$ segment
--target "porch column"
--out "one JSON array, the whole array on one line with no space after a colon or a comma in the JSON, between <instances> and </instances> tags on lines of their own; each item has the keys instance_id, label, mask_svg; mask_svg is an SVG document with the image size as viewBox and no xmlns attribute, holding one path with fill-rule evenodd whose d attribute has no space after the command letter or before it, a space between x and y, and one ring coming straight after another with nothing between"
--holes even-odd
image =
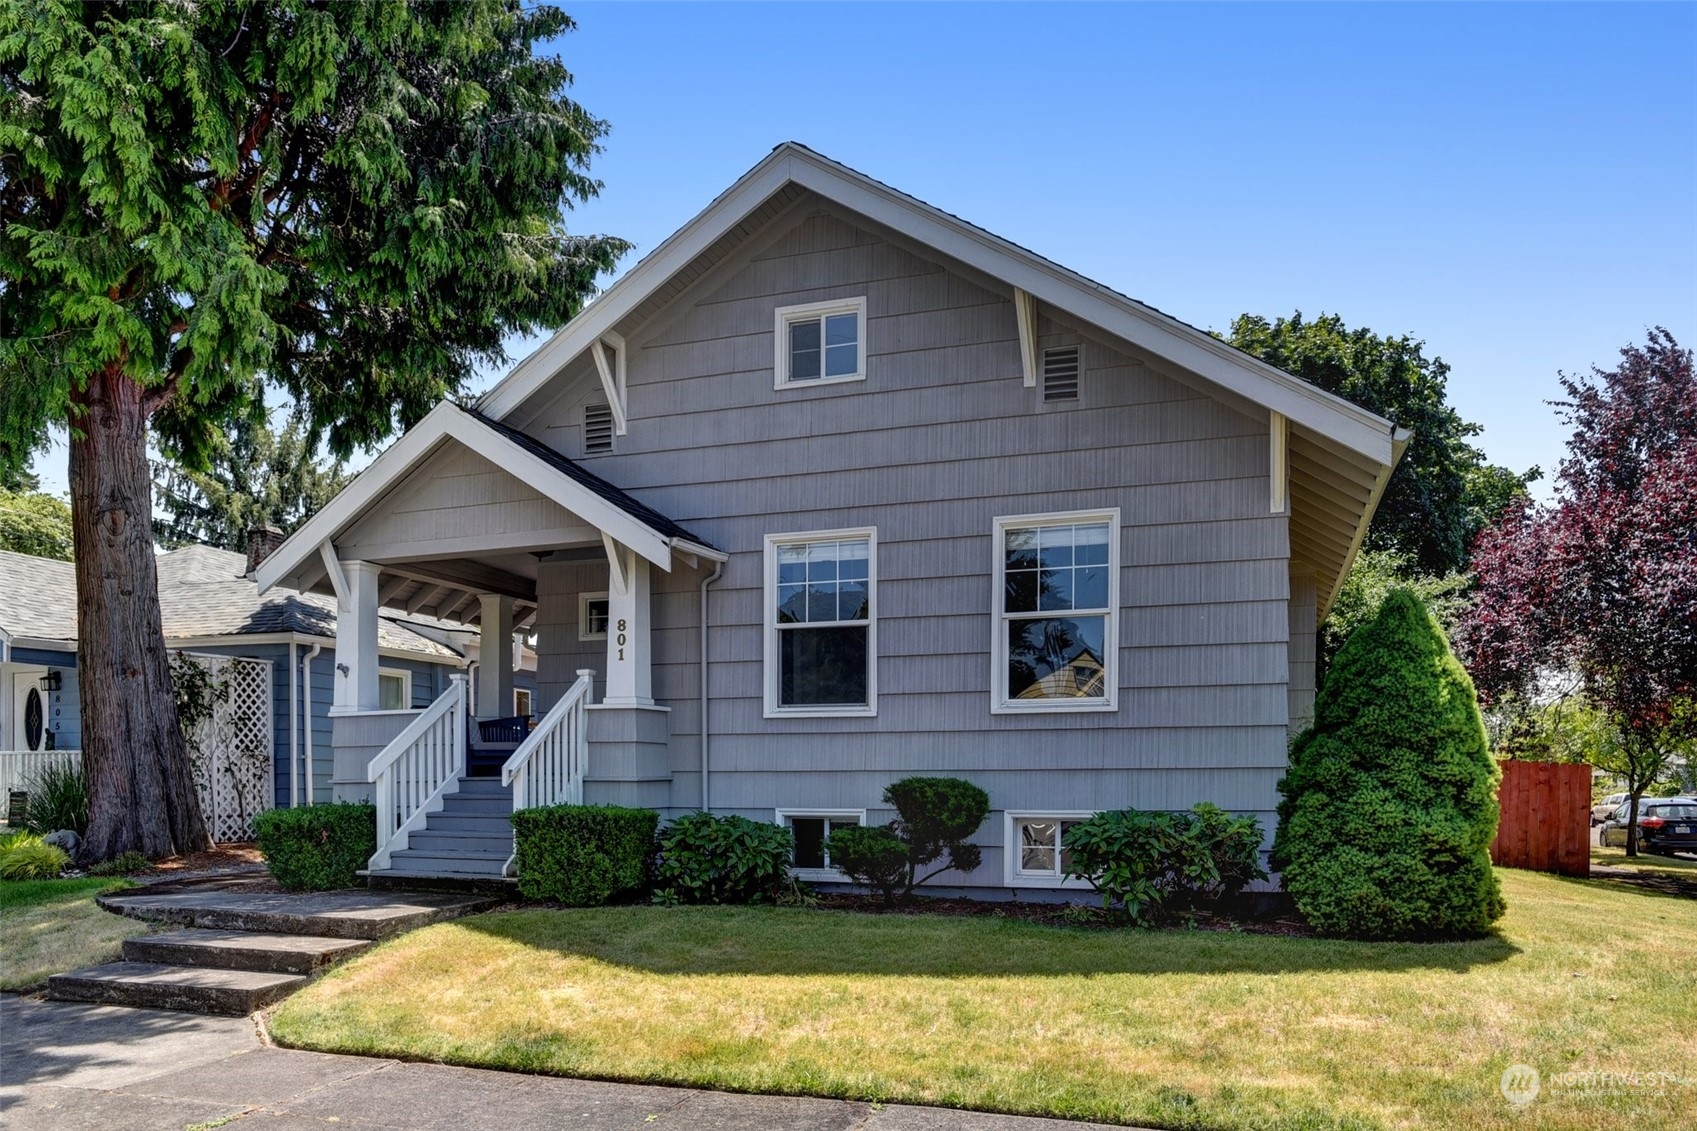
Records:
<instances>
[{"instance_id":1,"label":"porch column","mask_svg":"<svg viewBox=\"0 0 1697 1131\"><path fill-rule=\"evenodd\" d=\"M333 707L340 712L379 710L378 599L379 565L361 561L347 561L339 563L346 588L345 600L338 586L338 597Z\"/></svg>"},{"instance_id":2,"label":"porch column","mask_svg":"<svg viewBox=\"0 0 1697 1131\"><path fill-rule=\"evenodd\" d=\"M630 549L616 545L609 546L611 568L609 572L609 619L607 637L607 670L604 699L606 705L633 706L653 706L650 646L650 563Z\"/></svg>"},{"instance_id":3,"label":"porch column","mask_svg":"<svg viewBox=\"0 0 1697 1131\"><path fill-rule=\"evenodd\" d=\"M479 625L479 657L477 675L477 717L485 719L509 717L513 714L513 679L514 599L508 595L480 594L481 617Z\"/></svg>"}]
</instances>

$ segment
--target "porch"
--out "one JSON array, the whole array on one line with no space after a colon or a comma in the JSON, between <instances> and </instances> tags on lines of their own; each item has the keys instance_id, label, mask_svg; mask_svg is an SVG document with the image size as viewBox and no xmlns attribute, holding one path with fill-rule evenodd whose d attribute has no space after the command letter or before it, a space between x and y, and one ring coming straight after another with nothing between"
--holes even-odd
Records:
<instances>
[{"instance_id":1,"label":"porch","mask_svg":"<svg viewBox=\"0 0 1697 1131\"><path fill-rule=\"evenodd\" d=\"M654 700L652 642L655 576L711 572L726 556L622 491L526 435L446 403L418 425L255 569L261 590L280 584L334 595L338 608L332 720L335 800L372 800L379 809L379 843L371 874L499 877L511 863L511 809L569 802L666 806L671 802L669 709ZM384 702L376 642L381 619L446 621L476 631L478 658L430 707L415 711ZM539 647L538 689L533 703L514 700L514 650L525 635L555 633L574 623L592 650ZM545 579L580 578L569 588Z\"/></svg>"}]
</instances>

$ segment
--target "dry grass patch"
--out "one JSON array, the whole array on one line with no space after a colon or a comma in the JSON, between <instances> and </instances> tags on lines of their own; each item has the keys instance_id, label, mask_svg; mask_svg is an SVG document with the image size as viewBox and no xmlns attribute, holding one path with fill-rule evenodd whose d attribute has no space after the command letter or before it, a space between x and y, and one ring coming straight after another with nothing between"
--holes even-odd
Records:
<instances>
[{"instance_id":1,"label":"dry grass patch","mask_svg":"<svg viewBox=\"0 0 1697 1131\"><path fill-rule=\"evenodd\" d=\"M49 975L116 959L124 939L145 933L148 925L103 911L93 902L96 894L135 886L131 881L108 878L0 881L0 984L0 990L29 990L43 985Z\"/></svg>"},{"instance_id":2,"label":"dry grass patch","mask_svg":"<svg viewBox=\"0 0 1697 1131\"><path fill-rule=\"evenodd\" d=\"M1691 1084L1616 1096L1548 1088L1530 1113L1510 1109L1497 1088L1505 1066L1524 1062L1542 1070L1665 1071L1697 1077L1697 903L1606 884L1503 871L1510 908L1499 936L1463 944L1369 944L1209 932L1073 930L1014 921L751 908L627 908L499 913L430 928L379 947L281 1006L271 1031L286 1044L531 1071L742 1090L905 1101L1172 1127L1248 1128L1499 1127L1577 1128L1673 1125L1697 1100Z\"/></svg>"},{"instance_id":3,"label":"dry grass patch","mask_svg":"<svg viewBox=\"0 0 1697 1131\"><path fill-rule=\"evenodd\" d=\"M1671 857L1643 854L1636 857L1627 857L1624 848L1593 845L1591 849L1591 861L1594 866L1602 866L1628 868L1638 872L1659 873L1697 881L1697 859L1690 856L1677 856Z\"/></svg>"}]
</instances>

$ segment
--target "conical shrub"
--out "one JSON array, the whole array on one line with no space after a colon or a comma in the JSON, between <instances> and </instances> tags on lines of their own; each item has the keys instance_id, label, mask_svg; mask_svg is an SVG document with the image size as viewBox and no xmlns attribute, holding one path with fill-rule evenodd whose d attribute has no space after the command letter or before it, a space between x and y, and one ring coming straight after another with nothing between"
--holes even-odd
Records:
<instances>
[{"instance_id":1,"label":"conical shrub","mask_svg":"<svg viewBox=\"0 0 1697 1131\"><path fill-rule=\"evenodd\" d=\"M1314 724L1293 743L1288 772L1278 785L1282 796L1272 858L1299 910L1323 934L1370 939L1476 937L1503 913L1504 905L1488 852L1499 819L1496 795L1500 773L1492 759L1472 683L1425 604L1405 589L1388 594L1374 618L1356 631L1337 654L1316 700Z\"/></svg>"}]
</instances>

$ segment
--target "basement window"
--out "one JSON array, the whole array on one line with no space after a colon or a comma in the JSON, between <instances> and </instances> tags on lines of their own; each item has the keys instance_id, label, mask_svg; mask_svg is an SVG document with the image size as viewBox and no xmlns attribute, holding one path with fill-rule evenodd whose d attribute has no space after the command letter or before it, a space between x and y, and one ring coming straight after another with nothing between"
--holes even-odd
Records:
<instances>
[{"instance_id":1,"label":"basement window","mask_svg":"<svg viewBox=\"0 0 1697 1131\"><path fill-rule=\"evenodd\" d=\"M778 810L776 814L778 823L791 829L794 840L791 868L797 876L804 879L841 880L844 875L830 862L827 840L832 832L864 824L865 810Z\"/></svg>"}]
</instances>

